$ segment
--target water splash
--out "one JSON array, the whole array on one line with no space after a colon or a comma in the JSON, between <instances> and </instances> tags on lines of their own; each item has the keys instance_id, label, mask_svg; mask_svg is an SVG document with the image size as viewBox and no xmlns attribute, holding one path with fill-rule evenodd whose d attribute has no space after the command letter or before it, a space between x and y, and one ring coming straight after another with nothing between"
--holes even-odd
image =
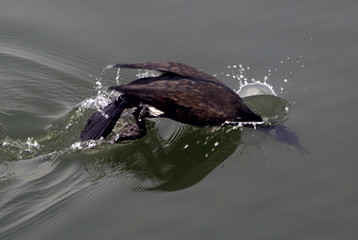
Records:
<instances>
[{"instance_id":1,"label":"water splash","mask_svg":"<svg viewBox=\"0 0 358 240\"><path fill-rule=\"evenodd\" d=\"M70 149L75 150L81 150L90 149L95 147L101 144L101 140L97 141L93 140L88 140L90 141L81 142L77 142L73 143L70 147Z\"/></svg>"},{"instance_id":2,"label":"water splash","mask_svg":"<svg viewBox=\"0 0 358 240\"><path fill-rule=\"evenodd\" d=\"M281 95L290 90L289 85L293 85L293 82L287 77L282 78L282 76L272 79L275 73L279 72L280 67L276 67L268 69L266 74L260 79L256 79L252 77L249 77L251 68L242 64L236 64L232 65L227 65L228 72L222 72L221 74L226 77L233 78L238 80L239 88L240 96L247 85L255 86L253 84L258 84L254 87L261 89L261 90L266 89L263 93L278 96L277 93ZM285 64L286 65L291 65L296 70L304 68L304 57L300 55L294 57L288 56L283 58L279 63L279 65ZM295 72L292 70L285 70L290 75ZM274 91L273 83L278 85ZM259 94L263 94L259 92L257 93L252 93L252 95Z\"/></svg>"},{"instance_id":3,"label":"water splash","mask_svg":"<svg viewBox=\"0 0 358 240\"><path fill-rule=\"evenodd\" d=\"M97 92L97 95L91 98L87 99L83 101L77 105L77 106L81 112L85 109L92 109L99 110L113 101L113 99L117 98L119 95L119 93L115 91L108 92L103 86L103 82L102 84L103 79L100 75L100 77L96 76L98 77L94 77L94 88ZM109 65L108 67L104 69L109 69ZM119 78L116 77L117 82Z\"/></svg>"},{"instance_id":4,"label":"water splash","mask_svg":"<svg viewBox=\"0 0 358 240\"><path fill-rule=\"evenodd\" d=\"M121 78L120 71L121 70L120 67L118 67L115 80L116 80L117 85L121 84L120 83Z\"/></svg>"},{"instance_id":5,"label":"water splash","mask_svg":"<svg viewBox=\"0 0 358 240\"><path fill-rule=\"evenodd\" d=\"M25 141L18 140L14 140L9 137L5 137L5 139L1 140L0 143L2 147L1 152L5 153L15 159L25 159L33 157L37 155L39 150L41 146L38 141L35 140L31 137L27 138L27 140Z\"/></svg>"},{"instance_id":6,"label":"water splash","mask_svg":"<svg viewBox=\"0 0 358 240\"><path fill-rule=\"evenodd\" d=\"M251 69L250 68L249 66L245 67L241 64L237 65L228 65L227 68L231 70L229 71L231 72L227 73L222 72L221 74L227 76L225 77L230 77L239 81L240 85L240 86L248 83L249 80L247 76L246 75L246 71ZM251 79L251 81L255 82L255 79Z\"/></svg>"},{"instance_id":7,"label":"water splash","mask_svg":"<svg viewBox=\"0 0 358 240\"><path fill-rule=\"evenodd\" d=\"M270 85L266 82L262 83L262 82L257 81L250 83L242 84L237 92L240 96L241 97L245 97L259 95L270 95L277 96L274 90L273 86Z\"/></svg>"},{"instance_id":8,"label":"water splash","mask_svg":"<svg viewBox=\"0 0 358 240\"><path fill-rule=\"evenodd\" d=\"M107 105L120 95L120 92L114 91L108 92L106 88L103 87L103 76L116 65L107 65L102 71L101 76L89 76L94 78L94 88L97 92L97 95L91 98L87 99L77 105L81 112L85 109L94 109L98 111L102 108ZM138 69L135 76L139 79L140 78L155 77L161 75L161 73L157 71L144 69ZM117 68L116 76L115 77L116 85L120 85L122 79L121 72L121 68Z\"/></svg>"},{"instance_id":9,"label":"water splash","mask_svg":"<svg viewBox=\"0 0 358 240\"><path fill-rule=\"evenodd\" d=\"M222 72L221 74L229 78L237 80L240 89L236 91L244 101L251 109L262 117L264 121L259 123L254 122L226 122L225 124L242 126L250 126L254 128L258 127L260 125L268 125L281 123L288 119L293 113L294 102L289 101L279 96L273 86L269 82L272 73L278 71L278 68L268 69L267 73L261 80L249 77L251 68L242 64L236 64L227 66L228 72ZM287 89L288 83L293 84L285 77L281 82L287 86L278 86L278 93L281 94ZM294 60L294 64L301 63L302 59L301 55ZM292 57L287 57L280 62L282 65L285 61L289 61Z\"/></svg>"}]
</instances>

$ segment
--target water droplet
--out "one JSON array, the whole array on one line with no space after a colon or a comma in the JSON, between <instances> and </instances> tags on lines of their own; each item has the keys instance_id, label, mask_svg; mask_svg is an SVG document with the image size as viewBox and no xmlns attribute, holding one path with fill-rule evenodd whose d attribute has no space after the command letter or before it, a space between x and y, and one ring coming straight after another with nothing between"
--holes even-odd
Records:
<instances>
[{"instance_id":1,"label":"water droplet","mask_svg":"<svg viewBox=\"0 0 358 240\"><path fill-rule=\"evenodd\" d=\"M95 86L95 90L101 90L102 88L102 83L100 81L100 79L94 83L97 85Z\"/></svg>"},{"instance_id":2,"label":"water droplet","mask_svg":"<svg viewBox=\"0 0 358 240\"><path fill-rule=\"evenodd\" d=\"M117 83L117 85L119 85L120 75L120 67L118 67L116 77L115 79Z\"/></svg>"}]
</instances>

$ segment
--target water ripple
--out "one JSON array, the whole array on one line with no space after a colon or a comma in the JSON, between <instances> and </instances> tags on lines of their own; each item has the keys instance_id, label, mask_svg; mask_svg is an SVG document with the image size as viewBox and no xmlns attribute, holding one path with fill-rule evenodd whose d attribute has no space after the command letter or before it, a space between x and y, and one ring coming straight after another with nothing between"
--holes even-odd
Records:
<instances>
[{"instance_id":1,"label":"water ripple","mask_svg":"<svg viewBox=\"0 0 358 240\"><path fill-rule=\"evenodd\" d=\"M67 164L61 153L53 153L47 155L16 162L8 163L6 169L6 173L7 177L2 179L0 183L2 186L0 195L6 194L7 198L1 198L0 203L0 210L2 213L2 224L0 228L0 234L9 230L14 231L19 226L37 217L60 202L85 188L89 184L83 172L81 164L66 166Z\"/></svg>"}]
</instances>

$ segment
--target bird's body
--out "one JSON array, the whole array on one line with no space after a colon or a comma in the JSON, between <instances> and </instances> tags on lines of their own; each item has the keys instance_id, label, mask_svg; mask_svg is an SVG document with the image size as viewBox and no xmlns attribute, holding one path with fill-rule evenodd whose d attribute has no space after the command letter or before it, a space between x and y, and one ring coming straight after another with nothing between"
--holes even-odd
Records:
<instances>
[{"instance_id":1,"label":"bird's body","mask_svg":"<svg viewBox=\"0 0 358 240\"><path fill-rule=\"evenodd\" d=\"M157 116L166 117L183 123L201 126L214 125L221 125L227 121L242 122L262 122L261 117L252 112L243 102L241 98L234 91L212 76L198 69L180 63L166 62L150 63L120 64L112 66L119 68L129 68L155 70L163 73L157 77L142 78L134 81L128 84L112 87L110 88L122 93L120 98L102 109L102 111L97 112L88 120L88 124L81 134L81 140L98 139L101 137L106 137L111 131L125 108L138 108L136 119L139 121L141 117L150 117ZM153 115L153 109L158 112Z\"/></svg>"}]
</instances>

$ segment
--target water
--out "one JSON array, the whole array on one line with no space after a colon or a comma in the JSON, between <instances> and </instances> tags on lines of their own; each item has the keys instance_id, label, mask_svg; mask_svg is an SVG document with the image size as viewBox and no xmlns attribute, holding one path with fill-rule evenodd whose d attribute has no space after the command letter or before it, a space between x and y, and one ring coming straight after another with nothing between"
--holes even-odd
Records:
<instances>
[{"instance_id":1,"label":"water","mask_svg":"<svg viewBox=\"0 0 358 240\"><path fill-rule=\"evenodd\" d=\"M355 239L358 234L356 227L358 218L356 182L357 178L357 136L354 123L357 118L356 68L358 34L356 30L358 5L355 1L267 2L208 1L204 2L182 1L88 1L84 3L70 1L52 2L39 0L21 1L5 1L0 2L0 85L0 239L9 239L207 239ZM306 153L295 145L281 142L270 133L256 129L228 126L220 128L199 128L182 124L166 119L146 121L148 134L140 140L116 144L106 141L80 143L79 134L91 113L108 102L113 97L106 87L131 82L139 72L122 71L117 79L117 70L103 69L110 64L121 62L163 61L182 62L199 68L215 76L237 92L246 84L260 86L255 90L277 96L249 98L245 100L295 133Z\"/></svg>"}]
</instances>

